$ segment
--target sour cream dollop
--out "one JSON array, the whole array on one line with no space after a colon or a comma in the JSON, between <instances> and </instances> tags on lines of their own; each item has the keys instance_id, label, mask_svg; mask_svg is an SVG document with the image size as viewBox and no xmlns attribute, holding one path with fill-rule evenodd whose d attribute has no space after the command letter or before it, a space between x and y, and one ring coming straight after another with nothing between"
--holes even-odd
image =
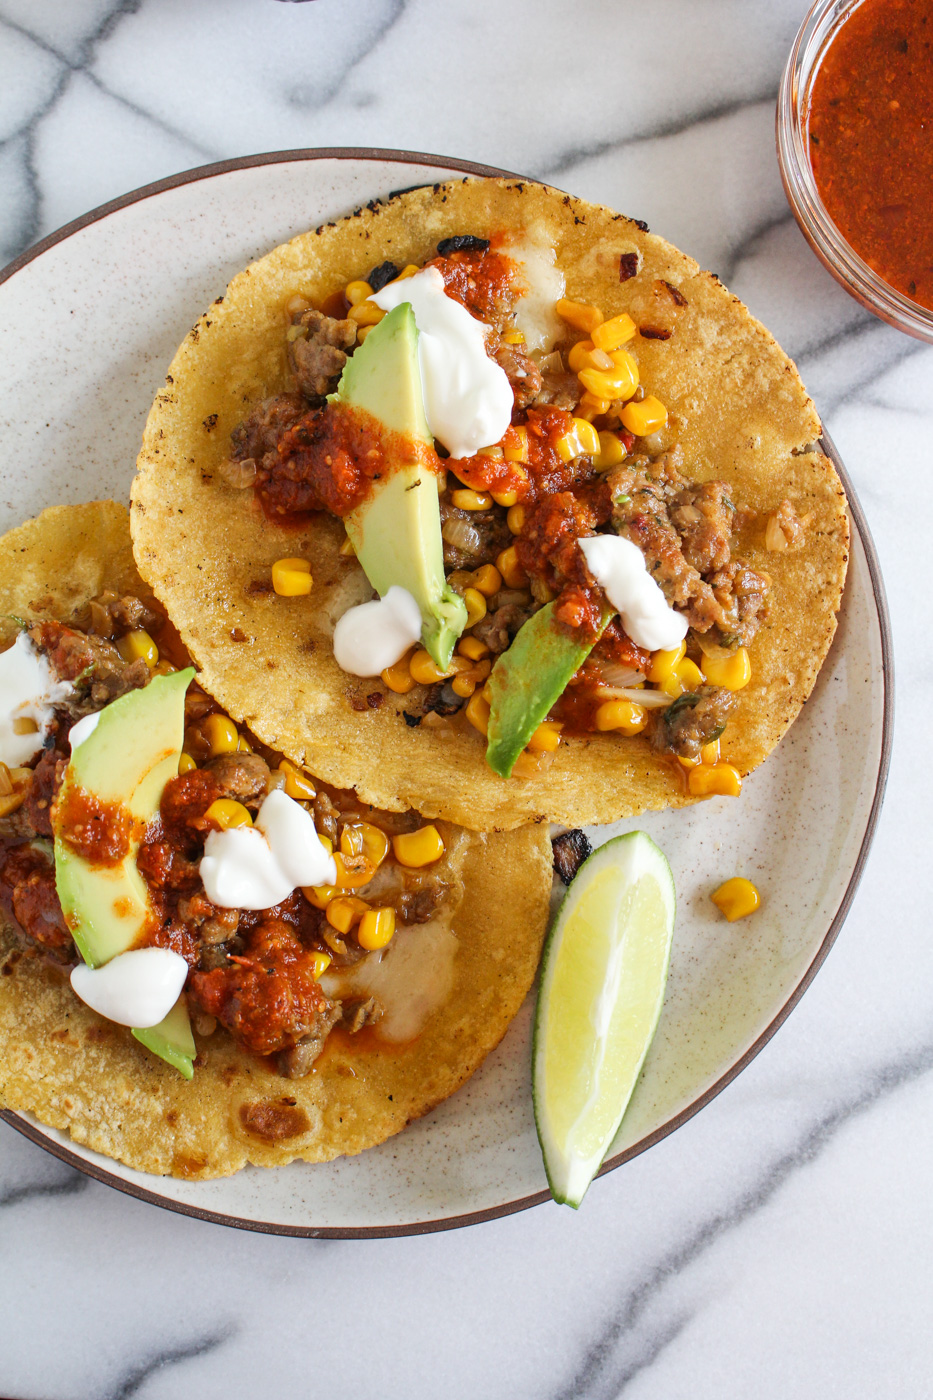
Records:
<instances>
[{"instance_id":1,"label":"sour cream dollop","mask_svg":"<svg viewBox=\"0 0 933 1400\"><path fill-rule=\"evenodd\" d=\"M253 827L240 827L209 833L199 868L208 898L218 907L257 910L267 909L283 901L299 886L332 885L336 882L336 863L320 842L311 814L280 790L275 790L264 800Z\"/></svg>"},{"instance_id":2,"label":"sour cream dollop","mask_svg":"<svg viewBox=\"0 0 933 1400\"><path fill-rule=\"evenodd\" d=\"M72 726L68 736L72 754L84 742L90 737L99 722L102 711L98 711L85 716Z\"/></svg>"},{"instance_id":3,"label":"sour cream dollop","mask_svg":"<svg viewBox=\"0 0 933 1400\"><path fill-rule=\"evenodd\" d=\"M626 632L637 645L649 650L671 650L679 646L688 629L687 619L668 605L661 589L648 572L643 552L631 541L615 535L597 535L578 540L590 571L620 615Z\"/></svg>"},{"instance_id":4,"label":"sour cream dollop","mask_svg":"<svg viewBox=\"0 0 933 1400\"><path fill-rule=\"evenodd\" d=\"M334 655L338 665L347 673L363 677L370 677L395 664L421 637L422 621L420 609L412 594L400 585L393 585L382 599L356 605L343 614L336 624L333 640Z\"/></svg>"},{"instance_id":5,"label":"sour cream dollop","mask_svg":"<svg viewBox=\"0 0 933 1400\"><path fill-rule=\"evenodd\" d=\"M445 292L443 278L437 267L428 267L406 280L389 284L370 299L387 312L406 302L411 304L419 333L418 346L425 414L432 433L455 459L472 455L481 447L498 443L511 423L513 393L505 372L486 353L482 324Z\"/></svg>"},{"instance_id":6,"label":"sour cream dollop","mask_svg":"<svg viewBox=\"0 0 933 1400\"><path fill-rule=\"evenodd\" d=\"M54 715L54 706L68 697L73 691L72 683L58 679L47 658L37 650L25 632L21 632L12 646L0 655L0 760L12 767L26 764L42 748ZM31 721L36 727L25 733L16 732L17 721Z\"/></svg>"},{"instance_id":7,"label":"sour cream dollop","mask_svg":"<svg viewBox=\"0 0 933 1400\"><path fill-rule=\"evenodd\" d=\"M143 1029L158 1025L171 1010L183 989L189 965L177 952L162 948L143 948L120 953L101 967L93 968L82 963L74 967L70 978L72 989L82 1001L107 1019L118 1024Z\"/></svg>"}]
</instances>

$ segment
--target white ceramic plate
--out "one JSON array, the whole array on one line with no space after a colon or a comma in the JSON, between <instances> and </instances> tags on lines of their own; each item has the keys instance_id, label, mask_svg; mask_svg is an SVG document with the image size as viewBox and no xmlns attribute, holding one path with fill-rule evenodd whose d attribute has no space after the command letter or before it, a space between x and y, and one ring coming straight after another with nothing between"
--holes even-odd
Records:
<instances>
[{"instance_id":1,"label":"white ceramic plate","mask_svg":"<svg viewBox=\"0 0 933 1400\"><path fill-rule=\"evenodd\" d=\"M836 936L857 884L879 809L887 770L892 704L889 627L878 567L862 514L846 481L855 526L850 570L837 640L804 713L770 760L747 780L740 800L722 799L590 833L598 842L633 824L648 830L669 856L678 888L679 914L669 988L659 1031L606 1170L617 1166L684 1122L738 1073L777 1028L809 983ZM0 433L0 530L54 503L111 496L126 500L146 413L177 345L200 313L244 264L293 235L392 191L464 173L502 173L414 154L371 151L310 151L267 155L196 170L141 190L89 214L24 255L0 276L0 381L5 387ZM167 1208L252 1229L303 1235L372 1236L447 1228L521 1209L547 1198L529 1093L530 1002L499 1047L465 1088L430 1115L377 1149L327 1165L245 1170L232 1177L203 1183L148 1177L101 1157L22 1114L3 1113L5 1120L45 1148L100 1180ZM707 898L721 880L736 873L752 877L764 893L763 909L753 919L729 926Z\"/></svg>"}]
</instances>

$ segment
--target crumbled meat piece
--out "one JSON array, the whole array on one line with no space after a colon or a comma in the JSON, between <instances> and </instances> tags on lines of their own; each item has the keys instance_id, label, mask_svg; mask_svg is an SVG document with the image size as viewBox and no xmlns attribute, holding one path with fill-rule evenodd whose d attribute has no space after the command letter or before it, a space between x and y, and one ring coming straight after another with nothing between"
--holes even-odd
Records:
<instances>
[{"instance_id":1,"label":"crumbled meat piece","mask_svg":"<svg viewBox=\"0 0 933 1400\"><path fill-rule=\"evenodd\" d=\"M160 804L160 814L162 825L169 838L182 847L188 842L202 840L206 832L212 829L212 824L204 818L207 808L222 794L218 780L208 769L195 769L169 780L163 791Z\"/></svg>"},{"instance_id":2,"label":"crumbled meat piece","mask_svg":"<svg viewBox=\"0 0 933 1400\"><path fill-rule=\"evenodd\" d=\"M691 759L698 759L703 746L717 739L725 730L727 717L735 702L734 693L722 687L701 686L698 692L681 695L666 709L659 712L651 743L660 751Z\"/></svg>"},{"instance_id":3,"label":"crumbled meat piece","mask_svg":"<svg viewBox=\"0 0 933 1400\"><path fill-rule=\"evenodd\" d=\"M541 372L542 382L534 401L538 405L546 405L570 411L577 405L581 396L581 386L577 375L569 371L546 369Z\"/></svg>"},{"instance_id":4,"label":"crumbled meat piece","mask_svg":"<svg viewBox=\"0 0 933 1400\"><path fill-rule=\"evenodd\" d=\"M734 647L747 644L752 640L767 609L767 599L771 586L771 577L754 570L742 561L736 560L709 577L709 583L721 613L716 619L723 645Z\"/></svg>"},{"instance_id":5,"label":"crumbled meat piece","mask_svg":"<svg viewBox=\"0 0 933 1400\"><path fill-rule=\"evenodd\" d=\"M730 561L730 542L733 523L734 508L728 494L728 485L721 481L712 481L699 484L691 484L684 487L673 496L669 509L671 523L681 537L683 554L688 564L702 574L723 568Z\"/></svg>"},{"instance_id":6,"label":"crumbled meat piece","mask_svg":"<svg viewBox=\"0 0 933 1400\"><path fill-rule=\"evenodd\" d=\"M319 834L327 836L332 842L336 842L340 812L326 792L319 792L314 800L312 810L316 829Z\"/></svg>"},{"instance_id":7,"label":"crumbled meat piece","mask_svg":"<svg viewBox=\"0 0 933 1400\"><path fill-rule=\"evenodd\" d=\"M242 752L219 755L205 765L206 770L211 773L218 783L221 796L247 804L253 803L266 796L270 771L267 763L259 755Z\"/></svg>"},{"instance_id":8,"label":"crumbled meat piece","mask_svg":"<svg viewBox=\"0 0 933 1400\"><path fill-rule=\"evenodd\" d=\"M141 629L151 630L158 626L161 618L138 598L132 595L120 596L108 590L91 599L75 612L71 624L80 631L106 638L123 635L129 631Z\"/></svg>"},{"instance_id":9,"label":"crumbled meat piece","mask_svg":"<svg viewBox=\"0 0 933 1400\"><path fill-rule=\"evenodd\" d=\"M300 391L308 400L319 400L333 390L347 360L347 352L356 344L357 326L354 320L337 320L313 308L299 314L292 323L303 332L288 342L289 362Z\"/></svg>"},{"instance_id":10,"label":"crumbled meat piece","mask_svg":"<svg viewBox=\"0 0 933 1400\"><path fill-rule=\"evenodd\" d=\"M69 757L55 748L43 753L33 773L33 779L25 799L24 807L34 834L49 837L53 835L50 818L50 809L59 789Z\"/></svg>"},{"instance_id":11,"label":"crumbled meat piece","mask_svg":"<svg viewBox=\"0 0 933 1400\"><path fill-rule=\"evenodd\" d=\"M512 388L515 408L522 409L534 402L541 391L543 382L541 373L534 361L517 346L502 342L496 349L494 358L506 374Z\"/></svg>"},{"instance_id":12,"label":"crumbled meat piece","mask_svg":"<svg viewBox=\"0 0 933 1400\"><path fill-rule=\"evenodd\" d=\"M0 867L0 888L23 934L41 949L59 961L68 962L74 960L75 950L71 935L66 926L56 889L54 864L51 849L30 841L7 852Z\"/></svg>"},{"instance_id":13,"label":"crumbled meat piece","mask_svg":"<svg viewBox=\"0 0 933 1400\"><path fill-rule=\"evenodd\" d=\"M195 930L202 943L206 945L214 945L227 943L237 935L240 910L221 908L214 905L203 892L198 892L187 898L178 899L178 916L191 930Z\"/></svg>"},{"instance_id":14,"label":"crumbled meat piece","mask_svg":"<svg viewBox=\"0 0 933 1400\"><path fill-rule=\"evenodd\" d=\"M143 659L127 664L108 640L80 632L57 622L43 622L29 629L28 635L39 650L45 653L59 678L87 686L95 708L100 708L130 691L145 686L150 678L149 668Z\"/></svg>"},{"instance_id":15,"label":"crumbled meat piece","mask_svg":"<svg viewBox=\"0 0 933 1400\"><path fill-rule=\"evenodd\" d=\"M200 885L199 858L193 858L168 842L153 839L142 842L137 854L137 866L146 881L154 888L177 892L192 891Z\"/></svg>"},{"instance_id":16,"label":"crumbled meat piece","mask_svg":"<svg viewBox=\"0 0 933 1400\"><path fill-rule=\"evenodd\" d=\"M260 402L249 417L236 428L231 435L233 461L251 460L258 466L263 466L269 469L278 461L277 446L279 438L307 412L307 403L299 393L275 396Z\"/></svg>"},{"instance_id":17,"label":"crumbled meat piece","mask_svg":"<svg viewBox=\"0 0 933 1400\"><path fill-rule=\"evenodd\" d=\"M472 628L472 634L489 646L491 652L498 654L507 650L520 628L536 609L536 605L529 604L525 607L514 603L499 608L494 612L488 614Z\"/></svg>"},{"instance_id":18,"label":"crumbled meat piece","mask_svg":"<svg viewBox=\"0 0 933 1400\"><path fill-rule=\"evenodd\" d=\"M384 1009L374 996L364 1001L348 1002L343 1003L342 1022L345 1029L352 1034L358 1033L364 1025L376 1023L384 1015Z\"/></svg>"},{"instance_id":19,"label":"crumbled meat piece","mask_svg":"<svg viewBox=\"0 0 933 1400\"><path fill-rule=\"evenodd\" d=\"M768 517L765 534L765 547L770 552L779 552L789 549L796 549L802 546L805 540L805 521L799 517L793 504L789 499L785 499L774 513Z\"/></svg>"},{"instance_id":20,"label":"crumbled meat piece","mask_svg":"<svg viewBox=\"0 0 933 1400\"><path fill-rule=\"evenodd\" d=\"M445 566L446 570L473 569L487 563L494 563L496 558L513 540L506 520L499 510L477 511L464 511L441 499L440 510Z\"/></svg>"},{"instance_id":21,"label":"crumbled meat piece","mask_svg":"<svg viewBox=\"0 0 933 1400\"><path fill-rule=\"evenodd\" d=\"M405 924L416 924L428 922L433 917L444 902L449 892L449 887L446 882L435 878L420 888L405 891L396 898L396 909L401 922Z\"/></svg>"},{"instance_id":22,"label":"crumbled meat piece","mask_svg":"<svg viewBox=\"0 0 933 1400\"><path fill-rule=\"evenodd\" d=\"M186 726L204 717L211 711L213 704L212 699L193 682L186 693L185 700L185 722Z\"/></svg>"},{"instance_id":23,"label":"crumbled meat piece","mask_svg":"<svg viewBox=\"0 0 933 1400\"><path fill-rule=\"evenodd\" d=\"M552 840L553 862L555 870L564 885L569 885L575 877L581 864L592 853L592 846L582 829L570 829Z\"/></svg>"},{"instance_id":24,"label":"crumbled meat piece","mask_svg":"<svg viewBox=\"0 0 933 1400\"><path fill-rule=\"evenodd\" d=\"M455 693L450 684L438 683L427 688L423 701L423 710L425 714L433 712L442 716L447 716L457 713L466 700Z\"/></svg>"},{"instance_id":25,"label":"crumbled meat piece","mask_svg":"<svg viewBox=\"0 0 933 1400\"><path fill-rule=\"evenodd\" d=\"M331 1029L342 1018L342 1007L340 1002L328 1002L316 1015L310 1031L295 1045L279 1052L276 1059L278 1072L285 1077L294 1078L301 1078L307 1075L320 1055Z\"/></svg>"}]
</instances>

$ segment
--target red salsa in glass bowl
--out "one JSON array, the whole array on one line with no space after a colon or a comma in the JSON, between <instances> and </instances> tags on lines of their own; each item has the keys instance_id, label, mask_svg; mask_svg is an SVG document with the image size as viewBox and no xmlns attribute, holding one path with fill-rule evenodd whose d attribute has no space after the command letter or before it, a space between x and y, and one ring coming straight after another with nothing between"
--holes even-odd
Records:
<instances>
[{"instance_id":1,"label":"red salsa in glass bowl","mask_svg":"<svg viewBox=\"0 0 933 1400\"><path fill-rule=\"evenodd\" d=\"M807 16L794 44L782 81L777 114L777 148L783 183L793 212L809 244L841 284L867 308L891 324L919 338L933 341L933 66L933 6L922 0L818 0Z\"/></svg>"}]
</instances>

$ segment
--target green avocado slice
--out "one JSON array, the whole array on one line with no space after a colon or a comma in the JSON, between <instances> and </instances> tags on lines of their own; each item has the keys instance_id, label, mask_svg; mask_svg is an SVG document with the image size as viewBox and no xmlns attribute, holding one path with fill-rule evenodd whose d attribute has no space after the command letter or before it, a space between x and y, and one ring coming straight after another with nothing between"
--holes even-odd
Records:
<instances>
[{"instance_id":1,"label":"green avocado slice","mask_svg":"<svg viewBox=\"0 0 933 1400\"><path fill-rule=\"evenodd\" d=\"M95 728L73 753L51 816L54 838L56 885L66 924L84 961L94 968L136 945L152 910L146 885L135 864L142 832L157 812L165 783L177 773L184 732L184 700L195 669L188 669L152 679L144 688L127 693L101 711ZM61 819L69 797L78 794L121 809L133 825L126 855L114 865L88 861L68 842ZM187 1013L181 1000L160 1026L133 1034L184 1073L176 1058L186 1056L190 1038L183 1035L182 1016L187 1024Z\"/></svg>"},{"instance_id":2,"label":"green avocado slice","mask_svg":"<svg viewBox=\"0 0 933 1400\"><path fill-rule=\"evenodd\" d=\"M406 588L416 600L422 615L422 643L440 669L447 670L455 643L466 626L467 612L462 598L446 584L436 474L412 452L412 459L395 462L384 480L376 484L370 497L345 518L345 525L359 561L374 589L383 597L394 584ZM411 304L403 303L387 314L348 360L330 402L371 415L392 434L433 449L433 440L425 418L418 353L418 332Z\"/></svg>"},{"instance_id":3,"label":"green avocado slice","mask_svg":"<svg viewBox=\"0 0 933 1400\"><path fill-rule=\"evenodd\" d=\"M555 603L549 603L531 616L522 626L507 651L499 655L488 680L490 711L487 738L486 760L490 768L502 777L509 777L517 758L590 652L613 614L610 610L603 615L597 637L591 642L581 644L559 628L554 619Z\"/></svg>"},{"instance_id":4,"label":"green avocado slice","mask_svg":"<svg viewBox=\"0 0 933 1400\"><path fill-rule=\"evenodd\" d=\"M132 1028L132 1035L147 1048L175 1068L189 1081L193 1076L193 1061L197 1053L185 1000L183 993L168 1015L158 1025L144 1029Z\"/></svg>"}]
</instances>

